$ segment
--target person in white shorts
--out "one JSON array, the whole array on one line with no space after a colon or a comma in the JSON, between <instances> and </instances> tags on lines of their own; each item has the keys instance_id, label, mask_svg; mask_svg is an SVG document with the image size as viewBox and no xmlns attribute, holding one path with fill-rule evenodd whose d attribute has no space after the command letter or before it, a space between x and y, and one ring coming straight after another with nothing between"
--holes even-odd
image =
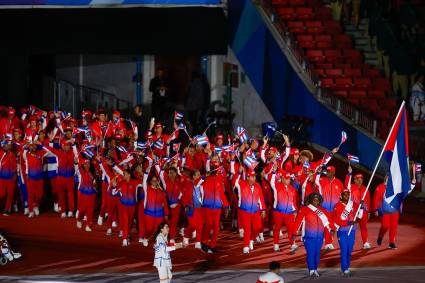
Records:
<instances>
[{"instance_id":1,"label":"person in white shorts","mask_svg":"<svg viewBox=\"0 0 425 283\"><path fill-rule=\"evenodd\" d=\"M171 261L170 252L183 247L182 243L168 243L169 226L165 223L161 223L158 228L157 232L155 234L156 243L154 245L155 254L153 266L157 268L159 276L160 283L167 283L171 282L172 274L171 269L172 271L172 265Z\"/></svg>"},{"instance_id":2,"label":"person in white shorts","mask_svg":"<svg viewBox=\"0 0 425 283\"><path fill-rule=\"evenodd\" d=\"M284 283L284 279L279 275L280 273L280 263L276 261L272 261L269 265L269 272L263 274L258 278L257 283Z\"/></svg>"}]
</instances>

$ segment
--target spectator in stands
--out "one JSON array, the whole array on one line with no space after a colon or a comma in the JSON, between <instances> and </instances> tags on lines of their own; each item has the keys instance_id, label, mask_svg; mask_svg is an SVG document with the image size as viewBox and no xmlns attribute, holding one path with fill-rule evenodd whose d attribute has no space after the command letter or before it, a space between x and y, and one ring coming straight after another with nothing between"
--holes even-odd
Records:
<instances>
[{"instance_id":1,"label":"spectator in stands","mask_svg":"<svg viewBox=\"0 0 425 283\"><path fill-rule=\"evenodd\" d=\"M402 99L406 99L408 95L409 79L415 72L414 68L414 64L412 55L409 50L407 44L398 44L393 48L389 49L389 61L392 72L393 91L397 94L400 89Z\"/></svg>"},{"instance_id":2,"label":"spectator in stands","mask_svg":"<svg viewBox=\"0 0 425 283\"><path fill-rule=\"evenodd\" d=\"M139 140L143 137L143 133L146 133L147 129L148 129L147 126L149 123L148 117L147 115L143 113L142 106L141 104L137 104L134 108L133 110L132 121L137 124L138 131L137 135Z\"/></svg>"},{"instance_id":3,"label":"spectator in stands","mask_svg":"<svg viewBox=\"0 0 425 283\"><path fill-rule=\"evenodd\" d=\"M411 93L410 104L413 110L413 118L415 121L420 120L425 120L425 91L423 83L424 83L424 76L422 75L418 75L416 81L417 82L413 85Z\"/></svg>"},{"instance_id":4,"label":"spectator in stands","mask_svg":"<svg viewBox=\"0 0 425 283\"><path fill-rule=\"evenodd\" d=\"M168 111L164 108L167 104L169 97L169 89L167 80L165 76L165 72L163 68L159 68L155 77L151 79L149 89L152 94L152 116L156 118L157 120L161 121L168 117Z\"/></svg>"},{"instance_id":5,"label":"spectator in stands","mask_svg":"<svg viewBox=\"0 0 425 283\"><path fill-rule=\"evenodd\" d=\"M204 86L199 73L195 71L192 74L192 79L189 86L188 93L186 100L186 105L185 107L188 114L188 118L191 125L194 131L197 131L197 127L200 116L204 107L206 96L207 96L205 92Z\"/></svg>"},{"instance_id":6,"label":"spectator in stands","mask_svg":"<svg viewBox=\"0 0 425 283\"><path fill-rule=\"evenodd\" d=\"M382 17L378 17L376 21L376 42L378 65L384 69L385 77L390 78L389 54L394 52L392 50L396 44L397 40L394 30L394 28L389 20L389 15L385 13Z\"/></svg>"},{"instance_id":7,"label":"spectator in stands","mask_svg":"<svg viewBox=\"0 0 425 283\"><path fill-rule=\"evenodd\" d=\"M272 261L269 265L269 270L267 273L263 274L258 278L257 283L284 283L284 279L279 275L280 273L280 263L276 261Z\"/></svg>"}]
</instances>

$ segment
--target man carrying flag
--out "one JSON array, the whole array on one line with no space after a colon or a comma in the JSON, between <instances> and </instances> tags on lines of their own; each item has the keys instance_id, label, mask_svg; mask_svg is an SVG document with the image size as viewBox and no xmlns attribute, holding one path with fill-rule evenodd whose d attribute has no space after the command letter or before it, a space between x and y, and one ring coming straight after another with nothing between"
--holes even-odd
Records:
<instances>
[{"instance_id":1,"label":"man carrying flag","mask_svg":"<svg viewBox=\"0 0 425 283\"><path fill-rule=\"evenodd\" d=\"M409 178L408 136L407 119L407 115L404 102L403 102L383 149L383 152L390 166L389 171L386 176L383 183L378 186L375 192L373 202L373 209L376 215L381 216L381 226L376 244L381 245L385 233L389 230L389 249L396 249L395 240L400 212L403 201L414 187L416 182L415 174L413 172L413 178L411 184Z\"/></svg>"}]
</instances>

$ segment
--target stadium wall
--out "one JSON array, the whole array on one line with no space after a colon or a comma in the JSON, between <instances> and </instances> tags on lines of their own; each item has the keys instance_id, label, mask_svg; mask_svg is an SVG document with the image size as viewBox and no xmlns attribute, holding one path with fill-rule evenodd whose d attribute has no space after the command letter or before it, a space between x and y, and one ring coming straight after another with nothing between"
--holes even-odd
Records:
<instances>
[{"instance_id":1,"label":"stadium wall","mask_svg":"<svg viewBox=\"0 0 425 283\"><path fill-rule=\"evenodd\" d=\"M373 167L381 149L381 144L350 125L343 120L316 100L293 69L271 33L268 29L256 8L249 0L234 0L229 2L228 12L229 42L231 48L244 69L254 88L277 122L280 122L285 115L300 115L310 118L315 122L309 128L311 142L329 148L335 147L340 141L341 130L347 131L349 139L339 152L344 155L350 153L359 156L361 164L369 168Z\"/></svg>"}]
</instances>

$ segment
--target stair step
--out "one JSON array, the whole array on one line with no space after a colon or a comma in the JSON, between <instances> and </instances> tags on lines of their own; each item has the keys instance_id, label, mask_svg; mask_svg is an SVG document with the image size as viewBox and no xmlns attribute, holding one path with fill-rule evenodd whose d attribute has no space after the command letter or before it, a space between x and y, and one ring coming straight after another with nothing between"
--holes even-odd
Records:
<instances>
[{"instance_id":1,"label":"stair step","mask_svg":"<svg viewBox=\"0 0 425 283\"><path fill-rule=\"evenodd\" d=\"M366 30L366 25L362 24L364 25L359 25L357 29L353 24L347 24L345 25L344 26L345 30L348 31L362 31L362 32Z\"/></svg>"},{"instance_id":2,"label":"stair step","mask_svg":"<svg viewBox=\"0 0 425 283\"><path fill-rule=\"evenodd\" d=\"M375 59L377 58L376 53L366 52L364 52L363 55L365 59L366 60L371 59Z\"/></svg>"},{"instance_id":3,"label":"stair step","mask_svg":"<svg viewBox=\"0 0 425 283\"><path fill-rule=\"evenodd\" d=\"M365 62L366 64L374 66L377 66L377 60L375 59L376 60L370 59L366 59Z\"/></svg>"},{"instance_id":4,"label":"stair step","mask_svg":"<svg viewBox=\"0 0 425 283\"><path fill-rule=\"evenodd\" d=\"M370 41L368 37L362 37L364 36L360 37L354 38L354 41L356 45L369 45L370 43Z\"/></svg>"}]
</instances>

